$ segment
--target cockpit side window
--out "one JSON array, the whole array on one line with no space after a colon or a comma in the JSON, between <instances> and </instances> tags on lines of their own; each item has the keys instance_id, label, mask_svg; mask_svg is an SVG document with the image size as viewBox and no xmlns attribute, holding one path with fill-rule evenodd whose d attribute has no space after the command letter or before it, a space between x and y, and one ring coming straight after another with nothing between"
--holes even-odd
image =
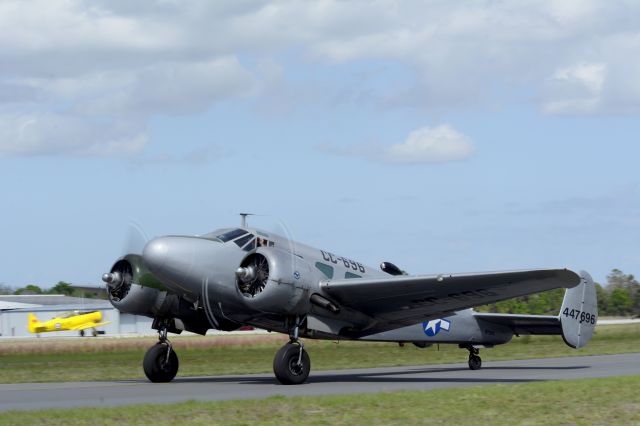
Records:
<instances>
[{"instance_id":1,"label":"cockpit side window","mask_svg":"<svg viewBox=\"0 0 640 426\"><path fill-rule=\"evenodd\" d=\"M232 240L241 236L248 233L248 232L240 228L229 231L217 236L217 238L223 242L226 242Z\"/></svg>"},{"instance_id":2,"label":"cockpit side window","mask_svg":"<svg viewBox=\"0 0 640 426\"><path fill-rule=\"evenodd\" d=\"M244 245L252 239L253 239L254 235L252 234L248 234L244 236L235 240L234 243L235 243L240 247L242 248Z\"/></svg>"},{"instance_id":3,"label":"cockpit side window","mask_svg":"<svg viewBox=\"0 0 640 426\"><path fill-rule=\"evenodd\" d=\"M250 251L256 248L256 240L254 239L253 238L250 242L243 247L241 248L245 251Z\"/></svg>"}]
</instances>

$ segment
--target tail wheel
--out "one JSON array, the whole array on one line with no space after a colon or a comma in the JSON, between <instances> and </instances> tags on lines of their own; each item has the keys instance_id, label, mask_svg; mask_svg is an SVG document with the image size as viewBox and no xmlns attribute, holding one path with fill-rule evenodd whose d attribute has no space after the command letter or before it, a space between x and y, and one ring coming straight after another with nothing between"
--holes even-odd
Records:
<instances>
[{"instance_id":1,"label":"tail wheel","mask_svg":"<svg viewBox=\"0 0 640 426\"><path fill-rule=\"evenodd\" d=\"M473 370L478 370L482 367L482 362L480 356L476 355L470 355L469 358L468 364L470 369Z\"/></svg>"},{"instance_id":2,"label":"tail wheel","mask_svg":"<svg viewBox=\"0 0 640 426\"><path fill-rule=\"evenodd\" d=\"M146 353L143 362L143 368L146 376L151 382L160 383L170 382L176 376L179 366L178 358L174 350L167 343L158 343L150 348Z\"/></svg>"},{"instance_id":3,"label":"tail wheel","mask_svg":"<svg viewBox=\"0 0 640 426\"><path fill-rule=\"evenodd\" d=\"M311 366L309 357L306 351L297 344L288 343L279 350L274 357L273 368L276 379L282 384L288 385L297 384L301 384L307 380Z\"/></svg>"}]
</instances>

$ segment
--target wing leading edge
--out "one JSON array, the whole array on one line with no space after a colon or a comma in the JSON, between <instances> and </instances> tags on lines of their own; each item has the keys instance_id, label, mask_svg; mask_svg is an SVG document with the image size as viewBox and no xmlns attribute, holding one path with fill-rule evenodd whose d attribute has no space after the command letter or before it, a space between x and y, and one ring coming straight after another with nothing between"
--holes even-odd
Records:
<instances>
[{"instance_id":1,"label":"wing leading edge","mask_svg":"<svg viewBox=\"0 0 640 426\"><path fill-rule=\"evenodd\" d=\"M400 276L369 279L347 279L321 282L321 288L339 303L364 313L376 319L378 323L376 330L389 329L422 321L430 317L438 317L451 312L507 299L558 288L571 288L580 284L580 276L569 269L544 269L540 270L510 271L473 274L474 273L443 275L415 276Z\"/></svg>"}]
</instances>

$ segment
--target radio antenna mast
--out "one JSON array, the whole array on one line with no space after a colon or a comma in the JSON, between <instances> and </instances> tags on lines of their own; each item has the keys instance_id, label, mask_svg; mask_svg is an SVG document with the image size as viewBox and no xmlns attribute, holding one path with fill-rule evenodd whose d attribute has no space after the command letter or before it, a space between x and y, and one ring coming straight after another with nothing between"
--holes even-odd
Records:
<instances>
[{"instance_id":1,"label":"radio antenna mast","mask_svg":"<svg viewBox=\"0 0 640 426\"><path fill-rule=\"evenodd\" d=\"M239 214L241 217L241 227L246 228L247 224L247 216L250 216L254 214L250 213L239 213Z\"/></svg>"}]
</instances>

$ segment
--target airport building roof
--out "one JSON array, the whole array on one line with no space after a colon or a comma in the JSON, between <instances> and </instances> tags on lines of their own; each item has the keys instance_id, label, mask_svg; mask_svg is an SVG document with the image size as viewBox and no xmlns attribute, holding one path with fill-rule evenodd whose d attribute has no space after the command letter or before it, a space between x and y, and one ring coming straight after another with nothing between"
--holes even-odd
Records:
<instances>
[{"instance_id":1,"label":"airport building roof","mask_svg":"<svg viewBox=\"0 0 640 426\"><path fill-rule=\"evenodd\" d=\"M15 302L0 300L0 311L4 310L8 310L26 308L40 307L42 305L25 303Z\"/></svg>"},{"instance_id":2,"label":"airport building roof","mask_svg":"<svg viewBox=\"0 0 640 426\"><path fill-rule=\"evenodd\" d=\"M43 308L67 309L72 310L79 309L83 310L88 309L98 309L113 308L109 301L102 299L97 299L73 297L64 295L0 295L0 310L16 309Z\"/></svg>"}]
</instances>

